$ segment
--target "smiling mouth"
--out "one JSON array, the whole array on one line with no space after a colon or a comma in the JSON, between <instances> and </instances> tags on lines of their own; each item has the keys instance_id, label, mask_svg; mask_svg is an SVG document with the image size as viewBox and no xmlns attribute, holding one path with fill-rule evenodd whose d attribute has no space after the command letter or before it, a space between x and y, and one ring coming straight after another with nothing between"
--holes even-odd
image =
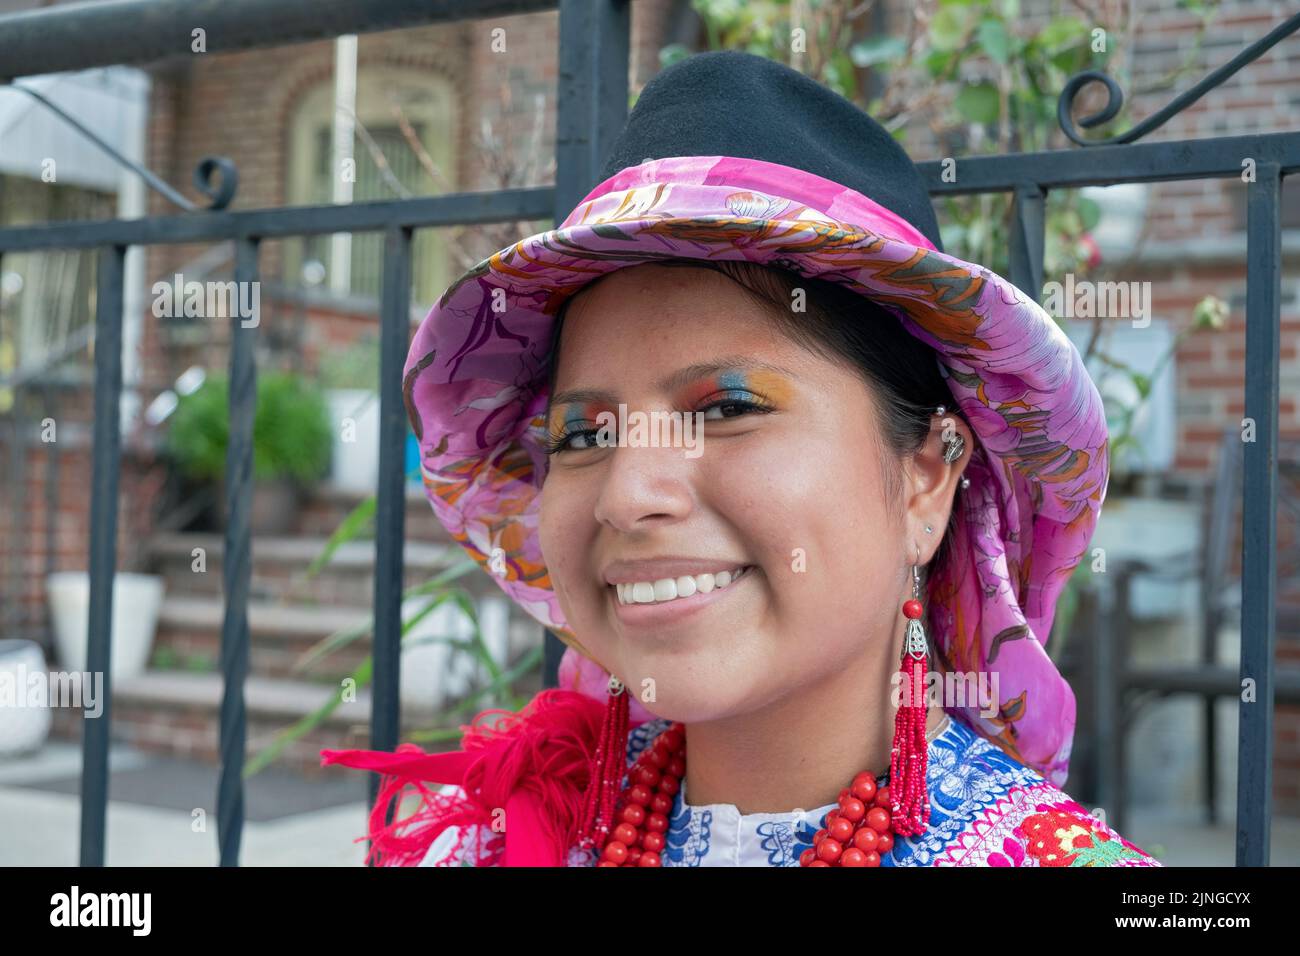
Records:
<instances>
[{"instance_id":1,"label":"smiling mouth","mask_svg":"<svg viewBox=\"0 0 1300 956\"><path fill-rule=\"evenodd\" d=\"M664 605L686 600L701 594L708 594L716 590L724 590L753 571L754 565L741 565L728 571L666 578L653 581L608 585L615 590L615 601L621 607L633 607L645 605Z\"/></svg>"}]
</instances>

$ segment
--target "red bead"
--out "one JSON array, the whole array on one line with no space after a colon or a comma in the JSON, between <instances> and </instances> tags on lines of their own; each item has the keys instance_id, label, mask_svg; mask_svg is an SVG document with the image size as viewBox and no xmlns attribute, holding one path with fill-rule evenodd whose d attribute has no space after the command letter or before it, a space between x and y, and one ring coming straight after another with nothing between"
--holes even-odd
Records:
<instances>
[{"instance_id":1,"label":"red bead","mask_svg":"<svg viewBox=\"0 0 1300 956\"><path fill-rule=\"evenodd\" d=\"M887 832L890 826L891 820L889 812L885 809L881 807L873 807L868 812L866 818L866 824L879 833Z\"/></svg>"},{"instance_id":2,"label":"red bead","mask_svg":"<svg viewBox=\"0 0 1300 956\"><path fill-rule=\"evenodd\" d=\"M853 840L853 846L864 852L872 851L877 849L879 844L879 835L875 830L868 826L862 826L854 833Z\"/></svg>"},{"instance_id":3,"label":"red bead","mask_svg":"<svg viewBox=\"0 0 1300 956\"><path fill-rule=\"evenodd\" d=\"M640 847L628 847L628 857L625 866L636 866L643 851Z\"/></svg>"},{"instance_id":4,"label":"red bead","mask_svg":"<svg viewBox=\"0 0 1300 956\"><path fill-rule=\"evenodd\" d=\"M890 807L890 791L888 786L884 786L879 788L874 800L874 805L880 807Z\"/></svg>"},{"instance_id":5,"label":"red bead","mask_svg":"<svg viewBox=\"0 0 1300 956\"><path fill-rule=\"evenodd\" d=\"M849 788L843 788L839 793L836 801L842 804L845 798L851 795L851 792Z\"/></svg>"},{"instance_id":6,"label":"red bead","mask_svg":"<svg viewBox=\"0 0 1300 956\"><path fill-rule=\"evenodd\" d=\"M910 619L919 619L923 613L923 609L920 601L914 598L906 601L903 605L903 612L906 617Z\"/></svg>"},{"instance_id":7,"label":"red bead","mask_svg":"<svg viewBox=\"0 0 1300 956\"><path fill-rule=\"evenodd\" d=\"M671 759L666 768L667 772L679 780L685 776L685 762L681 758L674 756Z\"/></svg>"},{"instance_id":8,"label":"red bead","mask_svg":"<svg viewBox=\"0 0 1300 956\"><path fill-rule=\"evenodd\" d=\"M602 855L604 860L608 861L616 865L620 865L626 861L628 853L628 846L624 843L617 840L613 840L606 844Z\"/></svg>"},{"instance_id":9,"label":"red bead","mask_svg":"<svg viewBox=\"0 0 1300 956\"><path fill-rule=\"evenodd\" d=\"M667 815L673 810L673 799L669 796L663 793L656 793L649 803L649 808L652 812Z\"/></svg>"},{"instance_id":10,"label":"red bead","mask_svg":"<svg viewBox=\"0 0 1300 956\"><path fill-rule=\"evenodd\" d=\"M660 770L668 766L671 760L671 753L665 748L657 744L648 751L645 758L649 764Z\"/></svg>"},{"instance_id":11,"label":"red bead","mask_svg":"<svg viewBox=\"0 0 1300 956\"><path fill-rule=\"evenodd\" d=\"M828 867L831 865L821 860L815 860L809 864L809 867Z\"/></svg>"},{"instance_id":12,"label":"red bead","mask_svg":"<svg viewBox=\"0 0 1300 956\"><path fill-rule=\"evenodd\" d=\"M855 797L850 796L841 803L841 808L839 812L840 817L854 824L858 823L865 817L867 810L866 806L863 801Z\"/></svg>"},{"instance_id":13,"label":"red bead","mask_svg":"<svg viewBox=\"0 0 1300 956\"><path fill-rule=\"evenodd\" d=\"M825 829L819 829L813 837L814 846L818 846L828 835L827 830Z\"/></svg>"},{"instance_id":14,"label":"red bead","mask_svg":"<svg viewBox=\"0 0 1300 956\"><path fill-rule=\"evenodd\" d=\"M664 775L658 785L660 793L672 796L676 794L680 788L680 781L675 777L668 775Z\"/></svg>"},{"instance_id":15,"label":"red bead","mask_svg":"<svg viewBox=\"0 0 1300 956\"><path fill-rule=\"evenodd\" d=\"M635 844L639 836L638 828L626 822L618 825L613 832L612 838L627 846L631 846Z\"/></svg>"},{"instance_id":16,"label":"red bead","mask_svg":"<svg viewBox=\"0 0 1300 956\"><path fill-rule=\"evenodd\" d=\"M597 867L617 867L621 865L607 860L603 860L597 863Z\"/></svg>"},{"instance_id":17,"label":"red bead","mask_svg":"<svg viewBox=\"0 0 1300 956\"><path fill-rule=\"evenodd\" d=\"M894 836L892 832L887 831L878 835L877 850L882 854L887 853L892 850L894 843Z\"/></svg>"},{"instance_id":18,"label":"red bead","mask_svg":"<svg viewBox=\"0 0 1300 956\"><path fill-rule=\"evenodd\" d=\"M800 856L800 865L807 868L816 858L816 850L810 847L804 850Z\"/></svg>"},{"instance_id":19,"label":"red bead","mask_svg":"<svg viewBox=\"0 0 1300 956\"><path fill-rule=\"evenodd\" d=\"M817 846L816 850L818 858L828 863L833 863L838 860L842 852L842 845L837 841L832 838L828 837Z\"/></svg>"},{"instance_id":20,"label":"red bead","mask_svg":"<svg viewBox=\"0 0 1300 956\"><path fill-rule=\"evenodd\" d=\"M638 862L638 866L645 867L657 867L661 866L661 861L659 853L647 850L643 852Z\"/></svg>"},{"instance_id":21,"label":"red bead","mask_svg":"<svg viewBox=\"0 0 1300 956\"><path fill-rule=\"evenodd\" d=\"M870 851L865 854L865 861L864 865L868 867L880 867L880 855L875 851Z\"/></svg>"},{"instance_id":22,"label":"red bead","mask_svg":"<svg viewBox=\"0 0 1300 956\"><path fill-rule=\"evenodd\" d=\"M634 826L639 827L643 824L647 814L645 807L635 803L631 803L624 807L621 813L621 820Z\"/></svg>"},{"instance_id":23,"label":"red bead","mask_svg":"<svg viewBox=\"0 0 1300 956\"><path fill-rule=\"evenodd\" d=\"M684 736L678 731L670 728L661 735L660 740L670 753L679 750L684 744Z\"/></svg>"},{"instance_id":24,"label":"red bead","mask_svg":"<svg viewBox=\"0 0 1300 956\"><path fill-rule=\"evenodd\" d=\"M845 867L861 867L866 866L866 854L862 851L853 847L844 850L839 861L840 866Z\"/></svg>"},{"instance_id":25,"label":"red bead","mask_svg":"<svg viewBox=\"0 0 1300 956\"><path fill-rule=\"evenodd\" d=\"M641 846L646 850L661 853L666 845L666 839L664 834L652 831L648 831L641 836Z\"/></svg>"},{"instance_id":26,"label":"red bead","mask_svg":"<svg viewBox=\"0 0 1300 956\"><path fill-rule=\"evenodd\" d=\"M627 799L631 802L639 805L644 806L650 803L652 799L652 791L647 787L639 784L635 784L627 791Z\"/></svg>"},{"instance_id":27,"label":"red bead","mask_svg":"<svg viewBox=\"0 0 1300 956\"><path fill-rule=\"evenodd\" d=\"M653 788L659 785L662 776L658 770L650 766L640 765L634 769L634 782L641 784L649 788Z\"/></svg>"},{"instance_id":28,"label":"red bead","mask_svg":"<svg viewBox=\"0 0 1300 956\"><path fill-rule=\"evenodd\" d=\"M854 831L854 823L844 818L838 818L828 824L827 829L830 837L842 844L847 842L852 838Z\"/></svg>"},{"instance_id":29,"label":"red bead","mask_svg":"<svg viewBox=\"0 0 1300 956\"><path fill-rule=\"evenodd\" d=\"M877 783L873 775L867 772L862 772L855 777L850 789L852 795L865 803L870 803L878 794Z\"/></svg>"},{"instance_id":30,"label":"red bead","mask_svg":"<svg viewBox=\"0 0 1300 956\"><path fill-rule=\"evenodd\" d=\"M669 822L666 816L660 813L651 813L648 817L645 823L645 830L653 832L663 833L667 831Z\"/></svg>"}]
</instances>

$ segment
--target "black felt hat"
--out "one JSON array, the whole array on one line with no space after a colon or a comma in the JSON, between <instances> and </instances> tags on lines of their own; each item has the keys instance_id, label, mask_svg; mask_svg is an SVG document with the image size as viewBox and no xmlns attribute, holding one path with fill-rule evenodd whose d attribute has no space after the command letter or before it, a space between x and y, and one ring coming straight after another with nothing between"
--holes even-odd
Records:
<instances>
[{"instance_id":1,"label":"black felt hat","mask_svg":"<svg viewBox=\"0 0 1300 956\"><path fill-rule=\"evenodd\" d=\"M930 200L916 167L896 139L882 125L844 97L784 64L741 51L714 51L688 57L663 70L645 85L599 177L601 181L628 167L665 157L726 155L760 160L802 170L844 185L884 206L912 224L941 251L940 233Z\"/></svg>"}]
</instances>

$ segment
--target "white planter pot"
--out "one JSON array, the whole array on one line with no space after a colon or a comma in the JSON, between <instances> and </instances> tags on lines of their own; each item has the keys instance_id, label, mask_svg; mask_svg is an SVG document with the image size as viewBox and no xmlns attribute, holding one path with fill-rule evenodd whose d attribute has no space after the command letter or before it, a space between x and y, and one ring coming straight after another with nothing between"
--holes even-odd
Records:
<instances>
[{"instance_id":1,"label":"white planter pot","mask_svg":"<svg viewBox=\"0 0 1300 956\"><path fill-rule=\"evenodd\" d=\"M142 674L146 668L153 642L164 591L163 579L158 576L119 572L114 576L110 675L113 682ZM89 603L89 572L55 572L47 578L47 596L54 627L55 643L61 664L67 671L86 671Z\"/></svg>"},{"instance_id":2,"label":"white planter pot","mask_svg":"<svg viewBox=\"0 0 1300 956\"><path fill-rule=\"evenodd\" d=\"M377 486L379 458L379 399L377 393L364 389L327 389L325 393L333 434L330 482L344 491L373 492ZM345 428L348 418L352 423Z\"/></svg>"},{"instance_id":3,"label":"white planter pot","mask_svg":"<svg viewBox=\"0 0 1300 956\"><path fill-rule=\"evenodd\" d=\"M38 750L46 741L52 722L52 715L46 694L34 699L28 693L32 675L37 674L44 680L48 672L43 653L39 645L32 641L11 639L0 641L0 686L9 685L1 694L7 695L11 689L15 696L12 701L0 696L0 758L8 758Z\"/></svg>"}]
</instances>

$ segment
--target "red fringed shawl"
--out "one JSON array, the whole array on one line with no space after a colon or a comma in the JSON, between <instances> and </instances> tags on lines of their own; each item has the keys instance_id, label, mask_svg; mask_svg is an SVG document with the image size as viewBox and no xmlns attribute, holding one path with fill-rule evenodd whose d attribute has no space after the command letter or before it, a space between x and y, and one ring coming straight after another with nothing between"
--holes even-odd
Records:
<instances>
[{"instance_id":1,"label":"red fringed shawl","mask_svg":"<svg viewBox=\"0 0 1300 956\"><path fill-rule=\"evenodd\" d=\"M483 825L490 833L502 833L505 840L478 841L473 850L475 865L528 866L565 866L569 849L577 843L593 755L598 748L605 708L590 696L574 691L550 689L539 692L521 713L490 709L477 715L469 725L462 725L462 750L430 754L411 742L402 744L393 752L361 750L321 750L322 765L337 764L381 773L381 785L368 823L371 848L366 862L380 866L418 866L437 837L450 826ZM399 801L407 785L413 785L421 796L421 807L405 819L386 824L389 808ZM440 794L438 785L459 784L465 796ZM491 716L501 717L491 727L480 722Z\"/></svg>"}]
</instances>

